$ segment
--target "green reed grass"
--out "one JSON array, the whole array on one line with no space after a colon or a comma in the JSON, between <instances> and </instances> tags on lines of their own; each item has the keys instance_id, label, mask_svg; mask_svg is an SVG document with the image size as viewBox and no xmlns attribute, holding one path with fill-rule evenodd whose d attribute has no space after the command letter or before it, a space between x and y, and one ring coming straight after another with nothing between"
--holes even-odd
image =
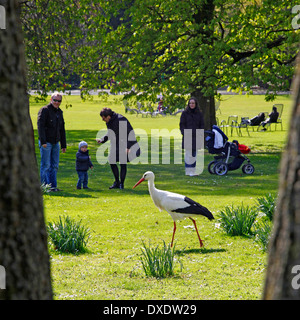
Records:
<instances>
[{"instance_id":1,"label":"green reed grass","mask_svg":"<svg viewBox=\"0 0 300 320\"><path fill-rule=\"evenodd\" d=\"M144 272L147 277L165 278L171 276L175 276L174 268L177 261L181 266L182 271L182 265L180 261L175 258L175 244L172 249L169 244L168 247L164 241L162 249L157 246L155 248L151 248L150 245L147 247L143 241L143 248L141 249L142 253L141 260Z\"/></svg>"},{"instance_id":2,"label":"green reed grass","mask_svg":"<svg viewBox=\"0 0 300 320\"><path fill-rule=\"evenodd\" d=\"M81 221L77 222L68 216L64 217L59 216L59 220L56 222L49 222L47 226L48 235L52 242L56 250L60 251L60 252L77 254L78 253L83 253L87 251L86 245L90 236L89 229L82 225Z\"/></svg>"},{"instance_id":3,"label":"green reed grass","mask_svg":"<svg viewBox=\"0 0 300 320\"><path fill-rule=\"evenodd\" d=\"M220 212L221 220L221 227L225 230L227 234L234 236L247 236L251 235L251 229L254 223L258 213L255 207L245 206L243 205L234 207L233 204L231 207L227 206Z\"/></svg>"},{"instance_id":4,"label":"green reed grass","mask_svg":"<svg viewBox=\"0 0 300 320\"><path fill-rule=\"evenodd\" d=\"M264 214L270 221L272 221L276 206L276 197L270 193L267 194L257 199L257 204L258 210Z\"/></svg>"},{"instance_id":5,"label":"green reed grass","mask_svg":"<svg viewBox=\"0 0 300 320\"><path fill-rule=\"evenodd\" d=\"M263 251L267 251L268 245L271 237L272 231L272 222L270 221L261 221L261 222L256 225L255 225L254 229L255 235L255 241L259 243L260 244Z\"/></svg>"}]
</instances>

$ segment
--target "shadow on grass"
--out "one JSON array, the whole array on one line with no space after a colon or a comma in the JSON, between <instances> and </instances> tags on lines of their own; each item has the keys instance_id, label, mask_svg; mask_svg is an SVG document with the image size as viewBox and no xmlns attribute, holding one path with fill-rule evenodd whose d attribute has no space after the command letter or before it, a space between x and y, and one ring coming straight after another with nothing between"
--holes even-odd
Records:
<instances>
[{"instance_id":1,"label":"shadow on grass","mask_svg":"<svg viewBox=\"0 0 300 320\"><path fill-rule=\"evenodd\" d=\"M136 194L143 195L149 195L148 188L145 190L140 190L140 192L135 192L135 189L133 190L129 187L122 190L118 189L113 189L111 190L106 186L101 189L99 188L91 188L87 190L74 190L74 192L67 191L51 192L42 194L45 196L54 197L64 197L85 198L99 198L103 196L104 197L118 197L118 196L122 197L125 195L131 196Z\"/></svg>"},{"instance_id":2,"label":"shadow on grass","mask_svg":"<svg viewBox=\"0 0 300 320\"><path fill-rule=\"evenodd\" d=\"M50 244L49 248L48 246L49 254L52 256L70 256L77 257L85 255L91 255L95 253L93 250L86 248L83 251L79 252L72 253L70 252L65 252L58 249L54 249L53 244Z\"/></svg>"},{"instance_id":3,"label":"shadow on grass","mask_svg":"<svg viewBox=\"0 0 300 320\"><path fill-rule=\"evenodd\" d=\"M98 196L96 194L94 195L90 193L97 193L100 191L98 190L92 191L94 190L89 189L88 191L84 191L84 193L79 193L83 191L79 190L78 189L78 193L75 191L74 193L62 191L54 192L50 192L43 195L46 195L52 197L68 197L85 198L97 198Z\"/></svg>"},{"instance_id":4,"label":"shadow on grass","mask_svg":"<svg viewBox=\"0 0 300 320\"><path fill-rule=\"evenodd\" d=\"M174 252L180 256L182 256L186 254L196 253L197 254L205 254L214 253L225 252L228 250L221 248L216 248L218 249L210 248L201 248L197 249L189 249L177 250Z\"/></svg>"},{"instance_id":5,"label":"shadow on grass","mask_svg":"<svg viewBox=\"0 0 300 320\"><path fill-rule=\"evenodd\" d=\"M156 177L155 183L158 189L171 191L172 192L183 194L201 203L200 197L214 196L231 197L232 195L254 197L260 196L267 190L274 193L278 188L278 177L280 154L277 152L269 154L265 153L248 155L255 168L254 175L247 175L243 174L241 168L234 171L230 171L227 175L223 176L212 175L208 173L207 167L213 156L205 152L203 173L197 177L193 177L185 176L184 167L184 163L180 164L174 164L174 158L173 149L169 150L170 156L170 164L162 164L162 149L159 150L159 164L151 163L151 143L148 144L148 163L129 164L125 184L125 190L120 191L114 190L108 190L114 179L109 164L99 164L97 161L97 151L99 146L95 140L97 133L95 130L67 130L68 144L67 152L61 155L58 174L58 178L59 186L65 191L54 194L50 194L51 197L57 196L67 197L90 198L99 197L99 193L103 196L124 196L124 194L132 195L145 196L149 195L147 183L143 183L137 189L131 189L134 185L142 176L146 171L150 170L154 172ZM91 192L77 192L76 188L77 176L75 168L76 153L78 149L78 144L83 138L89 145L90 154L94 167L93 173L89 171L89 186L95 191ZM40 153L36 143L36 154L38 165L40 165ZM37 131L35 130L36 142L37 140Z\"/></svg>"}]
</instances>

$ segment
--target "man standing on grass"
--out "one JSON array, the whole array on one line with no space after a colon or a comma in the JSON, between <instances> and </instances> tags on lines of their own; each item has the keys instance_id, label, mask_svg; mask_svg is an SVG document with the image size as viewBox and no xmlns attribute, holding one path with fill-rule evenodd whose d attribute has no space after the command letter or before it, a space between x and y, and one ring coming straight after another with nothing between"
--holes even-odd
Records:
<instances>
[{"instance_id":1,"label":"man standing on grass","mask_svg":"<svg viewBox=\"0 0 300 320\"><path fill-rule=\"evenodd\" d=\"M39 139L39 145L41 157L40 174L41 184L51 184L51 191L62 191L57 188L57 174L59 162L60 147L64 154L66 151L66 138L64 120L62 111L59 107L62 100L62 95L57 92L53 92L50 103L39 110L37 122Z\"/></svg>"}]
</instances>

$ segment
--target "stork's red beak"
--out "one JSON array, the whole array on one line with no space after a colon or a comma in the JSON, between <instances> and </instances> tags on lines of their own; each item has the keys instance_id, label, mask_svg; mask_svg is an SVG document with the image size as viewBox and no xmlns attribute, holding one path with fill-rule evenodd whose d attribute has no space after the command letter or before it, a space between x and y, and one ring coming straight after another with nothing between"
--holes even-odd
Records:
<instances>
[{"instance_id":1,"label":"stork's red beak","mask_svg":"<svg viewBox=\"0 0 300 320\"><path fill-rule=\"evenodd\" d=\"M133 186L133 189L146 179L142 178Z\"/></svg>"}]
</instances>

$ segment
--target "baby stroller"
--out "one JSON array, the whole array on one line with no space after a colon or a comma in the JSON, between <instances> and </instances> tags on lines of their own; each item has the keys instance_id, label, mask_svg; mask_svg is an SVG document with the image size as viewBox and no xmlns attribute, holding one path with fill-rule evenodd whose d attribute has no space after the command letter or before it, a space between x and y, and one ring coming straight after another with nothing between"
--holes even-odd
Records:
<instances>
[{"instance_id":1,"label":"baby stroller","mask_svg":"<svg viewBox=\"0 0 300 320\"><path fill-rule=\"evenodd\" d=\"M229 142L228 138L218 126L214 125L213 124L212 131L205 131L206 135L205 141L207 149L210 154L217 154L214 158L214 160L209 163L208 168L209 173L214 174L221 175L225 175L229 171L237 170L242 166L242 172L246 174L253 174L255 169L248 158L245 154L249 153L251 150L247 146L239 144L237 140L232 141L234 142ZM247 164L242 165L246 160Z\"/></svg>"}]
</instances>

